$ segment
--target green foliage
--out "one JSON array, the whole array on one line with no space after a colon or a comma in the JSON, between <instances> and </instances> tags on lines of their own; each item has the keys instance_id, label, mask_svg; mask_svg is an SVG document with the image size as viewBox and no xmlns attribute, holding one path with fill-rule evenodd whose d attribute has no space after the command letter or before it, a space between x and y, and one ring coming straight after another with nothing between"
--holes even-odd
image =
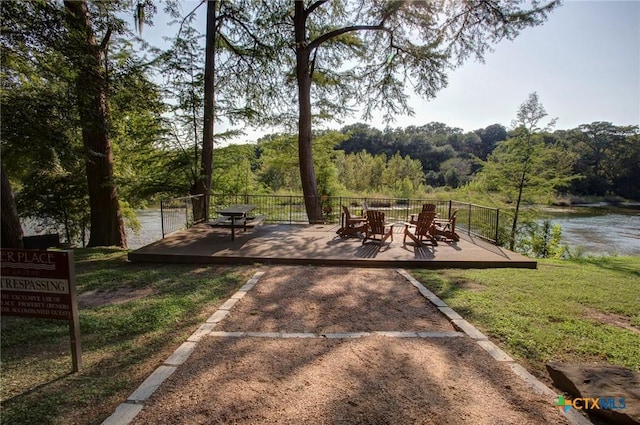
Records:
<instances>
[{"instance_id":1,"label":"green foliage","mask_svg":"<svg viewBox=\"0 0 640 425\"><path fill-rule=\"evenodd\" d=\"M314 165L316 170L316 178L320 197L335 196L343 190L343 188L338 179L338 170L335 164L337 153L334 148L347 137L335 131L321 132L313 140Z\"/></svg>"},{"instance_id":2,"label":"green foliage","mask_svg":"<svg viewBox=\"0 0 640 425\"><path fill-rule=\"evenodd\" d=\"M478 134L490 134L494 137L501 138L501 133L497 132L495 128L505 128L497 124L474 132L463 134L461 129L449 127L442 123L433 122L422 126L411 126L404 128L387 128L383 131L377 130L363 124L356 124L344 127L341 131L349 136L338 148L346 152L355 154L363 151L373 156L384 155L391 157L396 154L420 161L424 175L420 180L432 186L441 186L458 187L469 181L474 172L479 168L476 162L475 152L479 151L484 145L481 138ZM488 136L485 136L492 149L496 140ZM353 187L356 185L345 182L346 187ZM506 139L506 130L503 135Z\"/></svg>"},{"instance_id":3,"label":"green foliage","mask_svg":"<svg viewBox=\"0 0 640 425\"><path fill-rule=\"evenodd\" d=\"M288 190L300 193L301 189L298 165L298 152L295 135L272 135L257 141L261 151L261 158L262 166L259 172L261 181L269 187L272 191L277 192L283 190Z\"/></svg>"},{"instance_id":4,"label":"green foliage","mask_svg":"<svg viewBox=\"0 0 640 425\"><path fill-rule=\"evenodd\" d=\"M295 135L288 135L280 134L262 138L258 143L260 154L261 167L258 171L259 180L274 192L288 191L297 193L301 191L298 156L298 148ZM343 159L342 154L334 149L346 136L334 131L318 133L314 138L313 148L317 182L320 196L333 196L343 190L339 180L337 164Z\"/></svg>"},{"instance_id":5,"label":"green foliage","mask_svg":"<svg viewBox=\"0 0 640 425\"><path fill-rule=\"evenodd\" d=\"M80 103L75 95L75 76L80 72L70 59L80 54L72 50L71 34L65 24L65 11L63 5L50 2L24 2L9 1L1 3L4 21L1 52L3 56L2 115L2 156L13 184L20 216L30 218L42 230L62 233L67 242L83 244L90 217L86 174L87 160L81 134ZM147 78L146 69L135 55L130 44L121 37L128 35L125 24L113 14L123 6L112 2L91 9L99 37L106 20L113 31L107 47L109 54L104 64L105 82L108 86L110 119L108 120L112 151L116 159L114 183L126 197L125 205L141 206L149 197L149 174L160 174L163 168L152 169L152 159L159 154L154 144L161 131L160 115L162 111L158 90Z\"/></svg>"},{"instance_id":6,"label":"green foliage","mask_svg":"<svg viewBox=\"0 0 640 425\"><path fill-rule=\"evenodd\" d=\"M151 70L141 62L125 44L122 49L114 52L111 56L115 64L120 65L110 81L109 107L111 120L110 133L113 142L114 172L122 203L135 208L143 207L148 200L160 193L171 193L180 185L168 170L169 154L160 148L159 142L165 138L167 133L163 115L167 109L160 89L150 78Z\"/></svg>"},{"instance_id":7,"label":"green foliage","mask_svg":"<svg viewBox=\"0 0 640 425\"><path fill-rule=\"evenodd\" d=\"M31 218L35 225L47 232L60 232L67 242L75 242L83 235L88 223L88 206L82 143L76 124L78 120L75 105L69 94L72 89L72 68L65 58L63 52L65 35L61 10L55 6L44 2L2 2L3 29L2 40L3 78L0 109L3 113L0 122L2 137L2 159L12 182L19 213L22 218ZM39 34L31 33L41 30Z\"/></svg>"},{"instance_id":8,"label":"green foliage","mask_svg":"<svg viewBox=\"0 0 640 425\"><path fill-rule=\"evenodd\" d=\"M422 167L419 161L413 160L407 156L403 158L397 153L389 158L382 173L382 180L384 187L391 189L391 193L396 197L407 198L412 196L411 194L421 191L423 180L423 176Z\"/></svg>"},{"instance_id":9,"label":"green foliage","mask_svg":"<svg viewBox=\"0 0 640 425\"><path fill-rule=\"evenodd\" d=\"M534 222L526 224L528 237L523 237L518 240L517 247L518 251L532 257L541 258L561 258L566 255L567 248L561 245L561 240L562 230L560 224L551 225L551 221L547 219L540 223Z\"/></svg>"},{"instance_id":10,"label":"green foliage","mask_svg":"<svg viewBox=\"0 0 640 425\"><path fill-rule=\"evenodd\" d=\"M231 194L255 194L264 192L266 190L263 185L259 182L256 172L260 165L257 158L257 146L253 145L231 145L223 148L219 148L214 151L213 162L213 180L212 187L214 193Z\"/></svg>"},{"instance_id":11,"label":"green foliage","mask_svg":"<svg viewBox=\"0 0 640 425\"><path fill-rule=\"evenodd\" d=\"M566 136L571 150L576 153L577 158L574 167L575 172L581 174L583 178L573 183L572 188L576 194L590 194L602 196L612 193L616 193L633 199L640 198L640 191L637 184L633 183L640 175L637 165L640 161L640 132L638 126L616 126L609 122L594 122L590 124L584 124L569 132Z\"/></svg>"},{"instance_id":12,"label":"green foliage","mask_svg":"<svg viewBox=\"0 0 640 425\"><path fill-rule=\"evenodd\" d=\"M182 27L182 31L171 40L172 47L161 55L158 61L159 73L163 76L164 98L170 114L168 122L167 137L163 139L163 149L169 152L167 168L171 173L165 175L175 183L174 187L180 187L182 194L189 193L190 188L200 179L200 169L202 158L202 151L201 147L204 112L204 59L200 44L204 36L195 29L191 24L195 18L192 14L186 20Z\"/></svg>"}]
</instances>

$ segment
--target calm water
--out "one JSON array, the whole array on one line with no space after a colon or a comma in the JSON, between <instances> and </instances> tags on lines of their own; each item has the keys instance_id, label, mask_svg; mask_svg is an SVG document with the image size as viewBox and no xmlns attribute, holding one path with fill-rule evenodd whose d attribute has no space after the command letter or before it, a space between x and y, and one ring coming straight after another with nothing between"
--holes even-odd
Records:
<instances>
[{"instance_id":1,"label":"calm water","mask_svg":"<svg viewBox=\"0 0 640 425\"><path fill-rule=\"evenodd\" d=\"M147 209L145 210L138 210L136 213L141 226L140 230L135 233L130 228L126 228L128 245L130 249L136 249L149 244L162 238L162 230L160 209Z\"/></svg>"},{"instance_id":2,"label":"calm water","mask_svg":"<svg viewBox=\"0 0 640 425\"><path fill-rule=\"evenodd\" d=\"M583 249L585 253L592 255L610 255L614 254L626 256L640 256L640 205L632 208L593 207L576 207L564 209L559 208L547 211L553 224L558 223L562 228L562 242L575 249Z\"/></svg>"}]
</instances>

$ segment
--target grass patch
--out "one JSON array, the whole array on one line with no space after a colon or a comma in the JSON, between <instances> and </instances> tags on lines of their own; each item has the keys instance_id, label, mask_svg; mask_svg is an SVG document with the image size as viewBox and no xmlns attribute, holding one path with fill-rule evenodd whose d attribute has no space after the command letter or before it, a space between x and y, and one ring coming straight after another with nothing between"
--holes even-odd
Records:
<instances>
[{"instance_id":1,"label":"grass patch","mask_svg":"<svg viewBox=\"0 0 640 425\"><path fill-rule=\"evenodd\" d=\"M226 299L253 274L253 267L225 267L190 265L128 263L127 251L116 249L81 249L74 252L84 366L79 373L72 374L68 324L63 321L3 317L1 325L1 349L2 375L0 379L2 407L1 424L99 424L165 359Z\"/></svg>"},{"instance_id":2,"label":"grass patch","mask_svg":"<svg viewBox=\"0 0 640 425\"><path fill-rule=\"evenodd\" d=\"M453 270L435 272L429 271L413 271L413 275L510 354L539 377L547 379L544 363L552 361L613 364L640 371L640 257L603 257L572 260L538 260L538 270L520 269Z\"/></svg>"}]
</instances>

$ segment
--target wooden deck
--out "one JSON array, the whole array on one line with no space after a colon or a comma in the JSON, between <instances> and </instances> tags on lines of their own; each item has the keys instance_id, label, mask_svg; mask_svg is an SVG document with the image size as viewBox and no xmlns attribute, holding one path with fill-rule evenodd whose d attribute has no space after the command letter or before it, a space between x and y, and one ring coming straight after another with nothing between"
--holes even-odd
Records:
<instances>
[{"instance_id":1,"label":"wooden deck","mask_svg":"<svg viewBox=\"0 0 640 425\"><path fill-rule=\"evenodd\" d=\"M362 244L359 238L340 238L336 233L339 225L265 225L244 232L240 230L236 232L235 240L231 241L229 229L217 228L203 224L171 234L163 239L129 253L128 260L136 262L156 262L218 264L249 264L253 263L298 264L363 267L388 267L433 269L450 268L537 268L535 260L462 234L459 242L440 242L435 248L427 244L421 248L415 247L409 240L403 246L401 225L394 228L394 241L379 248L375 243Z\"/></svg>"}]
</instances>

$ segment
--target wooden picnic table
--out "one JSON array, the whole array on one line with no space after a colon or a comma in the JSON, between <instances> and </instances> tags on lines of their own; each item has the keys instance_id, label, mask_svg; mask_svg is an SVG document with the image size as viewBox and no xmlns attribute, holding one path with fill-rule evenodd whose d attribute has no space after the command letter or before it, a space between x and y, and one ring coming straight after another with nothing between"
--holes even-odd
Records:
<instances>
[{"instance_id":1,"label":"wooden picnic table","mask_svg":"<svg viewBox=\"0 0 640 425\"><path fill-rule=\"evenodd\" d=\"M247 214L257 208L257 205L244 204L239 205L234 205L217 211L217 213L231 220L231 238L232 242L235 238L236 219L240 219L242 223L244 231L246 231Z\"/></svg>"}]
</instances>

